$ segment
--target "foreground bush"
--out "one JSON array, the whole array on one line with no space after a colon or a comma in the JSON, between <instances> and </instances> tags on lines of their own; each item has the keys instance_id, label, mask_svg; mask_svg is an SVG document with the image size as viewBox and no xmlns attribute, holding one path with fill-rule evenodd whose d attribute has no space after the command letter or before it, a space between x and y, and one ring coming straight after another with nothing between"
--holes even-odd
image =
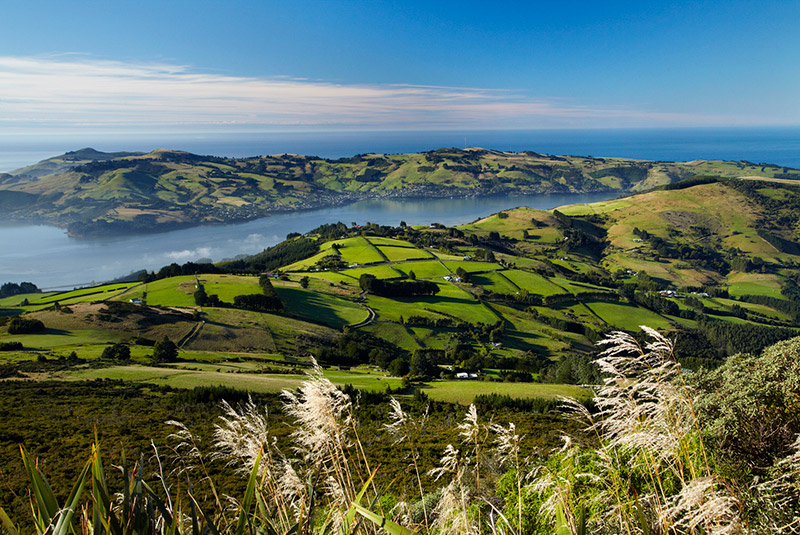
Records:
<instances>
[{"instance_id":1,"label":"foreground bush","mask_svg":"<svg viewBox=\"0 0 800 535\"><path fill-rule=\"evenodd\" d=\"M154 445L159 471L153 476L142 474L141 464L121 463L122 486L110 489L96 448L65 503L59 504L41 473L23 448L23 463L30 480L34 518L26 530L41 533L224 533L309 534L313 533L538 534L667 534L800 533L800 443L795 432L799 372L800 338L770 348L760 357L744 356L752 373L720 375L720 370L689 377L672 357L672 342L647 328L650 341L643 345L626 333L614 333L600 343L606 347L596 362L606 377L594 396L592 412L584 405L568 402L572 416L584 422L588 440L566 438L563 449L526 460L520 453L523 440L512 423L503 427L483 419L473 404L444 450L438 467L430 471L440 488L424 488L420 465L420 446L425 440L427 412L413 417L394 399L386 429L408 454L407 465L416 482L416 496L399 499L375 483L376 467L372 466L362 447L366 440L353 416L354 401L315 370L296 393L283 393L283 409L294 423L291 450L277 448L268 413L250 400L235 406L223 401L224 414L215 429L213 452L202 452L189 427L174 421L179 463L174 471L164 467ZM752 410L732 394L733 387L759 389L747 383L747 377L760 382L769 426L780 431L781 447L738 451L730 444L753 433ZM225 497L215 486L212 460L236 466L247 482L235 497ZM1 509L0 520L8 533L19 532ZM749 468L748 459L768 459L769 465Z\"/></svg>"}]
</instances>

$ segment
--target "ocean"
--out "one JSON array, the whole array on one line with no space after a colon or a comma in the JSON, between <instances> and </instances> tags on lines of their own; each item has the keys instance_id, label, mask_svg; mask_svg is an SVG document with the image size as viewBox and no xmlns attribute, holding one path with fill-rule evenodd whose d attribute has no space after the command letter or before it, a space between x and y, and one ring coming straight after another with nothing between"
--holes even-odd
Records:
<instances>
[{"instance_id":1,"label":"ocean","mask_svg":"<svg viewBox=\"0 0 800 535\"><path fill-rule=\"evenodd\" d=\"M88 135L22 137L0 134L0 172L7 172L71 150L90 147L103 151L150 151L157 148L178 149L198 154L235 157L290 153L336 158L365 153L402 153L426 151L444 147L475 147L516 152L528 150L546 154L615 157L653 160L686 161L701 159L745 160L800 168L800 127L762 128L687 128L665 129L434 131L366 132L312 132L209 134L197 133L178 134Z\"/></svg>"}]
</instances>

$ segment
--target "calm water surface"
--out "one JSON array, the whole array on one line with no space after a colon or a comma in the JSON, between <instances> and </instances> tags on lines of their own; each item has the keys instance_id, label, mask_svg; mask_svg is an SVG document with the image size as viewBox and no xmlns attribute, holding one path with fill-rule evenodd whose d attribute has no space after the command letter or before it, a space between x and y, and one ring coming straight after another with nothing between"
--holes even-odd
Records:
<instances>
[{"instance_id":1,"label":"calm water surface","mask_svg":"<svg viewBox=\"0 0 800 535\"><path fill-rule=\"evenodd\" d=\"M69 238L63 230L53 227L34 225L0 225L0 281L30 281L42 288L69 287L107 280L141 269L156 269L173 262L181 263L203 259L218 261L241 254L253 254L281 241L291 232L306 232L323 224L341 221L349 225L353 222L398 225L402 219L411 225L436 222L448 225L463 224L502 210L519 206L547 209L566 204L593 202L616 197L612 192L576 195L501 196L482 198L391 200L367 200L340 207L277 215L240 224L204 226L157 234L83 240Z\"/></svg>"}]
</instances>

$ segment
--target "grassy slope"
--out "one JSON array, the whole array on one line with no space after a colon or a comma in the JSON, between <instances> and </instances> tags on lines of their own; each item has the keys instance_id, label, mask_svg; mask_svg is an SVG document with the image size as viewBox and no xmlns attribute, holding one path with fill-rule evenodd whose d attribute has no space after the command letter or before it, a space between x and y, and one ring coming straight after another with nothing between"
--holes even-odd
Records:
<instances>
[{"instance_id":1,"label":"grassy slope","mask_svg":"<svg viewBox=\"0 0 800 535\"><path fill-rule=\"evenodd\" d=\"M565 159L528 153L504 153L489 151L443 149L431 153L384 156L376 155L331 161L311 157L287 155L240 159L202 157L176 151L159 150L145 155L124 155L110 162L94 162L88 153L82 158L72 158L83 167L67 170L68 158L56 165L41 164L36 172L41 176L15 177L0 184L0 188L52 197L31 209L19 205L29 215L60 223L98 220L129 223L135 221L143 228L153 228L161 223L216 221L255 217L276 210L325 206L336 200L358 198L369 192L406 192L413 194L451 195L458 190L475 193L520 192L581 192L607 190L641 190L698 174L715 174L726 176L774 177L784 172L782 168L754 166L733 162L654 163L612 158L569 157ZM520 238L519 222L507 221L494 229L513 238Z\"/></svg>"},{"instance_id":2,"label":"grassy slope","mask_svg":"<svg viewBox=\"0 0 800 535\"><path fill-rule=\"evenodd\" d=\"M416 315L433 320L491 324L500 320L505 328L500 345L493 346L485 341L469 341L476 351L501 356L520 356L529 351L554 358L591 345L583 334L559 331L550 320L576 322L600 331L611 328L636 330L641 323L664 330L692 321L660 315L610 295L615 290L573 279L579 274L610 273L620 269L643 270L673 286L692 285L699 280L716 280L729 285L731 296L747 294L781 298L780 289L788 268L764 273L731 273L727 276L670 258L653 259L649 243L633 242L634 226L676 244L698 243L699 237L719 249L759 238L752 229L761 214L754 202L719 182L672 191L655 191L622 200L560 208L563 213L575 216L593 214L600 217L610 243L600 257L560 250L563 233L551 213L523 208L506 212L508 217L491 216L460 228L468 235L486 236L494 230L510 237L502 246L516 254L496 252L499 260L517 267L463 259L474 254L476 247L463 240L445 253L413 245L406 239L358 236L336 240L343 260L360 266L336 272L307 271L314 263L314 258L292 264L289 282L275 282L285 305L285 314L276 315L219 308L204 308L204 323L177 313L106 318L101 303L90 302L112 297L121 302L146 295L148 305L194 308L195 277L175 277L141 285L112 285L54 295L32 294L25 309L44 321L49 330L39 335L10 336L0 327L0 341L22 341L26 347L65 356L71 349L96 359L105 343L137 335L156 341L164 336L184 341L183 350L204 351L224 361L222 352L258 355L277 355L277 359L304 358L310 346L330 344L339 328L368 319L368 307L375 311L375 320L360 329L408 351L419 348L446 349L456 331L447 326L404 325L400 322ZM417 277L435 279L440 290L436 296L393 299L369 295L358 303L358 277L366 272L381 278L403 278L413 271ZM748 311L750 321L792 322L788 315L773 308L726 299L704 299L709 315L736 324L743 320L729 316L739 306ZM227 381L229 376L212 363L207 368L160 371L137 370L135 377L177 385L195 385L206 372L208 381ZM230 303L235 295L260 292L256 276L200 275L207 291ZM527 294L534 296L575 296L551 307L535 307L538 318L521 307L485 300L486 295L503 294L510 297ZM760 244L741 253L761 257L771 266L787 260L786 253L767 255ZM449 283L440 279L460 268L473 274L469 283ZM47 309L56 298L63 304L72 303L72 314ZM135 347L134 358L146 359L150 349ZM312 279L308 289L301 289L297 281L306 274ZM22 295L0 301L5 307L19 303ZM317 258L332 253L332 242L326 242ZM463 399L457 393L442 393L440 399ZM770 194L785 199L780 188L770 187ZM710 230L704 237L698 235L698 226ZM259 384L255 377L240 384ZM681 309L688 309L681 299L675 300ZM99 374L112 373L86 370L83 374ZM530 232L523 242L522 230ZM17 356L30 357L30 351Z\"/></svg>"}]
</instances>

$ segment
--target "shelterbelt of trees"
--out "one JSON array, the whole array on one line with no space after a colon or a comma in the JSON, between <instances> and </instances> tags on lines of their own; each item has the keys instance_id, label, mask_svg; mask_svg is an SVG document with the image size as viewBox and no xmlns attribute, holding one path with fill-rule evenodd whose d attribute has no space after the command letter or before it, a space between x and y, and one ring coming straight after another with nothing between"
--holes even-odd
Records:
<instances>
[{"instance_id":1,"label":"shelterbelt of trees","mask_svg":"<svg viewBox=\"0 0 800 535\"><path fill-rule=\"evenodd\" d=\"M74 151L10 173L0 174L0 207L5 218L50 223L66 227L74 236L148 232L206 223L248 220L281 211L336 205L374 196L419 197L513 193L536 193L616 191L640 191L699 175L800 179L800 171L763 163L723 161L666 162L605 158L543 155L534 152L510 153L479 149L441 149L422 153L393 155L367 154L334 160L288 154L235 159L199 155L161 149L150 153L104 153L89 149Z\"/></svg>"}]
</instances>

